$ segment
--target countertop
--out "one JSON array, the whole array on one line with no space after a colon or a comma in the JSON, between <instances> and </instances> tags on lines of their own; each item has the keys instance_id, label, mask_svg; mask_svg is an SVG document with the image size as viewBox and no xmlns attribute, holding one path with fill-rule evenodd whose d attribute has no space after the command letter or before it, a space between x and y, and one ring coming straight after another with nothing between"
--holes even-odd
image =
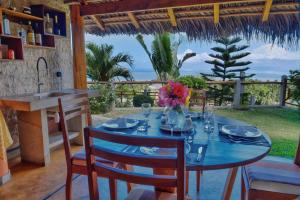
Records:
<instances>
[{"instance_id":1,"label":"countertop","mask_svg":"<svg viewBox=\"0 0 300 200\"><path fill-rule=\"evenodd\" d=\"M60 91L56 90L52 90L47 92L43 92L39 94L35 93L31 94L27 94L14 96L10 96L0 97L0 106L3 107L8 107L18 111L34 111L49 108L54 107L58 105L58 98L67 96L72 95L88 93L89 98L90 97L94 97L99 96L99 91L95 90L81 89L64 89ZM65 93L64 95L60 96L50 96L50 97L46 95L48 93Z\"/></svg>"}]
</instances>

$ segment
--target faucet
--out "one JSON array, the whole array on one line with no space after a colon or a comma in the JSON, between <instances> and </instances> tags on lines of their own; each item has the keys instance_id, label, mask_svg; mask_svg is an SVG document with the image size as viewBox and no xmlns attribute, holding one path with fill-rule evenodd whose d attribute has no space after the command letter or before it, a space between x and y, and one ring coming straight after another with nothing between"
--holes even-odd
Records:
<instances>
[{"instance_id":1,"label":"faucet","mask_svg":"<svg viewBox=\"0 0 300 200\"><path fill-rule=\"evenodd\" d=\"M39 65L41 60L42 60L44 61L47 73L48 76L48 65L46 59L43 57L39 57L37 61L37 65L36 65L38 77L38 93L42 92L41 91L41 86L45 84L41 82L40 83L39 70L39 66L41 65Z\"/></svg>"}]
</instances>

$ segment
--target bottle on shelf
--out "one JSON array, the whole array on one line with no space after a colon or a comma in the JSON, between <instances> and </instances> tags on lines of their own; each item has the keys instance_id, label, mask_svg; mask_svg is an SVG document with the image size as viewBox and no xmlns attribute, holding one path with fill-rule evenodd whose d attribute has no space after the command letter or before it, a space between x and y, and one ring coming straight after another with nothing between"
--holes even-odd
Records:
<instances>
[{"instance_id":1,"label":"bottle on shelf","mask_svg":"<svg viewBox=\"0 0 300 200\"><path fill-rule=\"evenodd\" d=\"M3 33L6 35L10 35L11 34L10 27L10 22L6 15L4 15L3 18Z\"/></svg>"},{"instance_id":2,"label":"bottle on shelf","mask_svg":"<svg viewBox=\"0 0 300 200\"><path fill-rule=\"evenodd\" d=\"M29 45L35 45L35 35L34 31L32 27L31 21L29 21L28 24L28 28L27 35L28 39L27 40Z\"/></svg>"},{"instance_id":3,"label":"bottle on shelf","mask_svg":"<svg viewBox=\"0 0 300 200\"><path fill-rule=\"evenodd\" d=\"M38 25L39 24L35 23L35 44L39 46L42 46L42 37L41 33L38 28Z\"/></svg>"},{"instance_id":4,"label":"bottle on shelf","mask_svg":"<svg viewBox=\"0 0 300 200\"><path fill-rule=\"evenodd\" d=\"M27 44L27 33L25 29L24 30L24 25L21 21L20 26L20 28L18 30L18 34L21 39L23 44Z\"/></svg>"},{"instance_id":5,"label":"bottle on shelf","mask_svg":"<svg viewBox=\"0 0 300 200\"><path fill-rule=\"evenodd\" d=\"M46 16L45 25L46 33L51 34L53 34L53 25L52 25L49 13L47 13Z\"/></svg>"},{"instance_id":6,"label":"bottle on shelf","mask_svg":"<svg viewBox=\"0 0 300 200\"><path fill-rule=\"evenodd\" d=\"M58 17L59 16L55 15L54 20L54 26L53 24L54 28L54 34L56 35L60 35L61 34L60 27L58 21Z\"/></svg>"}]
</instances>

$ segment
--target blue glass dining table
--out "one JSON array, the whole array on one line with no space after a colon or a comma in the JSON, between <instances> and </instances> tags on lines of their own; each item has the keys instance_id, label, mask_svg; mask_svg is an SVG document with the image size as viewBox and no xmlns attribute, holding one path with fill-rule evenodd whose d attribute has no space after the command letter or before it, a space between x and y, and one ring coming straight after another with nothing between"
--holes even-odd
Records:
<instances>
[{"instance_id":1,"label":"blue glass dining table","mask_svg":"<svg viewBox=\"0 0 300 200\"><path fill-rule=\"evenodd\" d=\"M226 117L215 115L214 126L213 132L207 133L204 129L204 123L201 117L193 119L193 134L190 135L187 140L190 147L186 155L186 169L189 171L199 171L225 169L229 169L222 195L222 199L230 199L231 194L238 170L238 168L257 161L265 157L269 152L271 148L271 141L267 134L263 132L261 137L252 141L250 140L233 140L220 133L220 126L227 125L252 126L244 122ZM162 112L152 112L148 120L149 127L147 131L142 133L137 130L138 125L132 128L119 130L116 131L108 129L101 125L94 126L95 128L101 131L118 133L123 134L135 134L142 135L145 137L182 137L181 133L175 133L172 135L168 132L161 130L161 118ZM131 147L127 147L120 145L105 145L115 149L119 149L123 151L138 154L142 154L139 148ZM123 116L124 118L141 120L139 121L144 124L144 116L140 113ZM198 160L198 150L201 146L201 156Z\"/></svg>"}]
</instances>

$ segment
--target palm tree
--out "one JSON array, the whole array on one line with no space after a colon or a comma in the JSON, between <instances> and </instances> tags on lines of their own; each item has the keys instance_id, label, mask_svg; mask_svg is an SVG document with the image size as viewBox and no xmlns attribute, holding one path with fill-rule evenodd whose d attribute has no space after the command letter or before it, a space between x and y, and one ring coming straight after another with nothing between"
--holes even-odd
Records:
<instances>
[{"instance_id":1,"label":"palm tree","mask_svg":"<svg viewBox=\"0 0 300 200\"><path fill-rule=\"evenodd\" d=\"M160 80L165 81L168 79L168 75L171 78L177 78L180 74L179 75L179 70L182 66L185 60L186 60L196 55L195 53L189 53L185 55L184 55L183 59L179 60L178 60L177 56L177 52L178 48L181 43L181 41L171 43L171 38L169 33L162 33L164 34L159 34L155 35L155 37L152 43L151 49L151 53L148 49L145 43L142 35L138 35L136 38L143 48L148 56L152 64L153 68Z\"/></svg>"},{"instance_id":2,"label":"palm tree","mask_svg":"<svg viewBox=\"0 0 300 200\"><path fill-rule=\"evenodd\" d=\"M197 55L195 54L197 53L185 53L182 59L178 59L178 49L180 45L182 42L182 38L180 37L178 41L173 42L172 48L173 50L172 55L173 53L173 67L170 76L175 79L179 77L180 75L180 71L179 71L182 67L184 62L189 59Z\"/></svg>"},{"instance_id":3,"label":"palm tree","mask_svg":"<svg viewBox=\"0 0 300 200\"><path fill-rule=\"evenodd\" d=\"M87 73L88 77L95 81L110 81L115 78L122 77L128 80L133 80L133 76L131 72L127 67L121 66L121 63L128 64L132 69L133 65L133 60L131 56L126 54L120 53L113 55L113 46L111 45L103 44L99 46L93 43L88 43L86 47L87 49L86 57L87 59Z\"/></svg>"},{"instance_id":4,"label":"palm tree","mask_svg":"<svg viewBox=\"0 0 300 200\"><path fill-rule=\"evenodd\" d=\"M153 68L160 80L165 81L167 78L167 74L172 71L173 61L172 54L171 41L168 33L163 33L165 34L159 34L155 35L155 37L152 43L152 52L149 51L145 43L142 35L138 35L136 38L143 48L148 56L152 64Z\"/></svg>"}]
</instances>

